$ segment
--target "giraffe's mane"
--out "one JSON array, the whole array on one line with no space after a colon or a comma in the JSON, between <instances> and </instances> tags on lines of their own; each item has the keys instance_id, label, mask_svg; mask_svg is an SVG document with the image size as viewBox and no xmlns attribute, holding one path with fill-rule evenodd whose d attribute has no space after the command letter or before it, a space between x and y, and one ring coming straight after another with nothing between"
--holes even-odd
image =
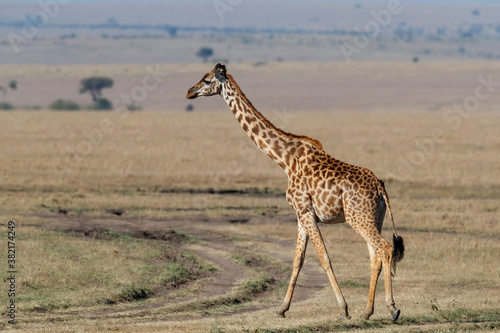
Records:
<instances>
[{"instance_id":1,"label":"giraffe's mane","mask_svg":"<svg viewBox=\"0 0 500 333\"><path fill-rule=\"evenodd\" d=\"M321 150L323 150L322 144L319 140L306 136L302 135L298 135L284 131L278 128L273 124L263 115L258 111L248 99L238 85L232 76L228 74L225 74L234 87L238 92L240 96L249 107L254 111L255 115L267 125L272 128L276 130L280 133L294 139L304 140L308 141L312 143Z\"/></svg>"}]
</instances>

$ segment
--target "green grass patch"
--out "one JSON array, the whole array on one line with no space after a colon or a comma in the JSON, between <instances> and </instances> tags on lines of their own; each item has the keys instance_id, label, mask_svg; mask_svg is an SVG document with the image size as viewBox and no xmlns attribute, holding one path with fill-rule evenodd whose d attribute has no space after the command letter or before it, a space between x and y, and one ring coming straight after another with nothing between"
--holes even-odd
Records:
<instances>
[{"instance_id":1,"label":"green grass patch","mask_svg":"<svg viewBox=\"0 0 500 333\"><path fill-rule=\"evenodd\" d=\"M105 303L108 304L114 304L120 302L128 302L150 298L149 297L155 293L150 287L144 286L137 286L134 284L130 284L132 285L127 286L115 297L106 300Z\"/></svg>"},{"instance_id":2,"label":"green grass patch","mask_svg":"<svg viewBox=\"0 0 500 333\"><path fill-rule=\"evenodd\" d=\"M237 255L233 256L234 261L239 264L245 266L247 266L247 260L240 255Z\"/></svg>"},{"instance_id":3,"label":"green grass patch","mask_svg":"<svg viewBox=\"0 0 500 333\"><path fill-rule=\"evenodd\" d=\"M177 287L191 280L193 277L190 271L184 266L179 263L175 262L167 265L162 280L162 284L174 287Z\"/></svg>"},{"instance_id":4,"label":"green grass patch","mask_svg":"<svg viewBox=\"0 0 500 333\"><path fill-rule=\"evenodd\" d=\"M444 319L448 321L455 322L478 322L493 321L497 321L500 327L500 309L492 310L475 310L460 308L455 310L449 310L437 311L437 314Z\"/></svg>"},{"instance_id":5,"label":"green grass patch","mask_svg":"<svg viewBox=\"0 0 500 333\"><path fill-rule=\"evenodd\" d=\"M196 244L204 243L203 241L196 237L186 233L182 232L178 232L178 234L185 237L185 241L189 243Z\"/></svg>"},{"instance_id":6,"label":"green grass patch","mask_svg":"<svg viewBox=\"0 0 500 333\"><path fill-rule=\"evenodd\" d=\"M251 299L253 295L262 293L268 290L275 284L276 280L272 277L265 273L260 273L255 277L246 281L239 292L240 296L243 300L247 300Z\"/></svg>"},{"instance_id":7,"label":"green grass patch","mask_svg":"<svg viewBox=\"0 0 500 333\"><path fill-rule=\"evenodd\" d=\"M49 312L71 308L92 306L98 304L112 304L147 299L154 295L156 289L178 287L196 279L217 272L216 268L199 262L198 258L192 253L178 248L178 243L170 245L168 241L151 239L139 239L112 231L84 236L28 227L17 229L17 246L20 250L17 257L19 309L26 312ZM6 290L6 281L0 283L1 290Z\"/></svg>"},{"instance_id":8,"label":"green grass patch","mask_svg":"<svg viewBox=\"0 0 500 333\"><path fill-rule=\"evenodd\" d=\"M342 288L346 287L347 288L369 288L369 284L367 283L362 283L350 280L344 280L339 283L339 286Z\"/></svg>"}]
</instances>

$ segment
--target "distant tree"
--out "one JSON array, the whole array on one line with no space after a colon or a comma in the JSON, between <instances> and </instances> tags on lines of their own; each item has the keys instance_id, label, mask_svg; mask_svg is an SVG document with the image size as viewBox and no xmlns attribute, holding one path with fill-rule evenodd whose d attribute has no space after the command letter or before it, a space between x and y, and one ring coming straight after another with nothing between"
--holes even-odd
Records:
<instances>
[{"instance_id":1,"label":"distant tree","mask_svg":"<svg viewBox=\"0 0 500 333\"><path fill-rule=\"evenodd\" d=\"M0 85L0 91L2 94L2 96L5 96L7 92L7 89L9 88L13 90L16 90L17 88L17 81L15 80L11 80L8 85L8 87L6 86L5 87ZM10 110L14 109L14 107L11 103L7 102L0 102L0 110Z\"/></svg>"},{"instance_id":2,"label":"distant tree","mask_svg":"<svg viewBox=\"0 0 500 333\"><path fill-rule=\"evenodd\" d=\"M475 16L479 16L480 15L480 11L477 9L475 9L471 11L471 14Z\"/></svg>"},{"instance_id":3,"label":"distant tree","mask_svg":"<svg viewBox=\"0 0 500 333\"><path fill-rule=\"evenodd\" d=\"M114 82L112 79L105 77L91 77L80 80L80 93L82 94L88 92L91 94L93 102L96 103L102 96L101 90L105 88L111 88Z\"/></svg>"},{"instance_id":4,"label":"distant tree","mask_svg":"<svg viewBox=\"0 0 500 333\"><path fill-rule=\"evenodd\" d=\"M11 80L8 85L8 89L9 88L12 90L16 90L17 88L17 81L15 80ZM2 92L2 95L5 96L7 92L7 86L4 86L6 87L0 85L0 92Z\"/></svg>"},{"instance_id":5,"label":"distant tree","mask_svg":"<svg viewBox=\"0 0 500 333\"><path fill-rule=\"evenodd\" d=\"M471 35L480 36L484 29L484 25L482 24L472 24L469 29L468 31Z\"/></svg>"},{"instance_id":6,"label":"distant tree","mask_svg":"<svg viewBox=\"0 0 500 333\"><path fill-rule=\"evenodd\" d=\"M9 88L13 89L11 90L16 90L17 88L17 81L15 80L11 80L9 83Z\"/></svg>"},{"instance_id":7,"label":"distant tree","mask_svg":"<svg viewBox=\"0 0 500 333\"><path fill-rule=\"evenodd\" d=\"M415 56L414 58L413 56L413 61L414 63L418 63L420 60L421 59L417 56Z\"/></svg>"},{"instance_id":8,"label":"distant tree","mask_svg":"<svg viewBox=\"0 0 500 333\"><path fill-rule=\"evenodd\" d=\"M164 25L162 28L164 30L169 33L169 34L171 38L175 38L177 35L177 27L168 25Z\"/></svg>"},{"instance_id":9,"label":"distant tree","mask_svg":"<svg viewBox=\"0 0 500 333\"><path fill-rule=\"evenodd\" d=\"M201 47L197 53L195 55L202 58L204 63L206 63L209 57L211 57L213 54L213 49L209 47Z\"/></svg>"}]
</instances>

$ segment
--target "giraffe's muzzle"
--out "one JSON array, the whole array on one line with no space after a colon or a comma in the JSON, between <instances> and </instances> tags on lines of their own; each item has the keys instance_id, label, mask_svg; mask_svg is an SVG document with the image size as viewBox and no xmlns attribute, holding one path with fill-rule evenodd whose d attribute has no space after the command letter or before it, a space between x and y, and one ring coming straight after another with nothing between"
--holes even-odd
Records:
<instances>
[{"instance_id":1,"label":"giraffe's muzzle","mask_svg":"<svg viewBox=\"0 0 500 333\"><path fill-rule=\"evenodd\" d=\"M194 88L196 87L193 87L189 89L186 96L187 99L193 99L197 97L198 97L198 92Z\"/></svg>"}]
</instances>

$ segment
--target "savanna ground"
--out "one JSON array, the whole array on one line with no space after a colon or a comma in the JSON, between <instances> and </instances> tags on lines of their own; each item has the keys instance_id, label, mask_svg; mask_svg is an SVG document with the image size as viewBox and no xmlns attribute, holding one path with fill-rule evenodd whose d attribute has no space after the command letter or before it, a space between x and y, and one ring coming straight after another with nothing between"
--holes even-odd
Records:
<instances>
[{"instance_id":1,"label":"savanna ground","mask_svg":"<svg viewBox=\"0 0 500 333\"><path fill-rule=\"evenodd\" d=\"M386 184L398 230L406 242L406 256L399 266L393 283L396 305L403 311L398 322L393 324L383 302L383 283L379 283L374 316L368 321L358 319L365 307L369 280L369 258L364 240L347 225L321 225L321 230L353 319L337 323L338 307L315 252L310 246L287 319L273 317L283 298L289 278L297 228L294 215L285 200L286 177L278 166L254 148L222 101L197 100L195 112L176 111L123 113L22 111L0 113L2 152L0 163L0 216L2 244L7 242L7 221L16 221L17 306L17 331L126 332L323 332L344 330L449 332L499 329L500 313L499 217L500 181L498 152L500 148L498 98L495 94L459 124L444 117L443 109L428 110L420 104L406 105L405 96L396 93L386 111L375 108L367 112L349 110L294 112L261 110L287 131L313 136L322 142L327 152L340 159L372 169ZM445 104L454 89L441 91L424 74L436 72L437 64L421 69L419 79L410 83L389 81L397 89L419 81L427 89L430 104ZM467 72L471 80L453 87L462 92L451 100L459 102L474 92L478 65L460 66L453 64L437 73ZM381 67L364 64L365 74L348 81L366 87L365 96L377 96L377 74ZM183 92L206 72L198 65L189 76ZM2 314L7 310L6 280L2 278L1 293ZM442 129L445 137L431 141L433 130ZM498 64L480 65L485 74L494 71ZM248 91L247 95L259 109L259 95ZM321 64L314 67L314 80L321 79ZM225 111L201 111L205 103ZM386 220L383 235L390 240L390 224ZM233 73L243 89L253 87ZM2 246L2 265L6 267L6 245ZM0 328L12 329L4 315ZM258 68L268 77L273 70ZM417 102L416 94L408 93L408 98ZM400 71L399 76L410 76L407 71Z\"/></svg>"}]
</instances>

